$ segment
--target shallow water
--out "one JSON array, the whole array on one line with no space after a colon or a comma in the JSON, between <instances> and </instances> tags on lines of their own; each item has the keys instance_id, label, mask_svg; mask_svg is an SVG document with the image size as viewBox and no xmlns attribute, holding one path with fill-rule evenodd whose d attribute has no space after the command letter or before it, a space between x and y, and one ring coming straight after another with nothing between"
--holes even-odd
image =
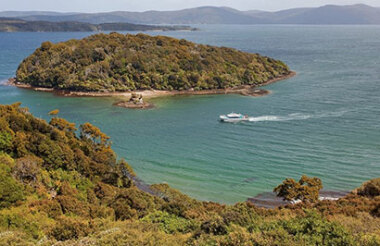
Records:
<instances>
[{"instance_id":1,"label":"shallow water","mask_svg":"<svg viewBox=\"0 0 380 246\"><path fill-rule=\"evenodd\" d=\"M153 35L162 34L214 45L234 47L246 51L259 53L283 60L298 73L296 77L266 86L273 93L264 97L245 97L236 95L177 96L154 99L157 108L149 110L132 110L111 106L115 99L109 98L72 98L58 97L48 93L36 92L0 85L0 104L20 101L37 116L48 119L47 112L59 107L61 116L79 124L89 121L98 126L112 138L114 148L118 155L127 159L134 168L141 179L148 183L166 183L198 199L231 203L245 200L258 194L270 191L286 177L298 178L303 174L321 177L327 190L351 190L369 178L380 177L380 55L380 26L233 26L207 25L199 32L154 32ZM46 40L55 42L89 35L89 33L0 33L0 80L13 76L20 61ZM223 124L217 121L218 116L232 111L250 115L252 121L236 124Z\"/></svg>"}]
</instances>

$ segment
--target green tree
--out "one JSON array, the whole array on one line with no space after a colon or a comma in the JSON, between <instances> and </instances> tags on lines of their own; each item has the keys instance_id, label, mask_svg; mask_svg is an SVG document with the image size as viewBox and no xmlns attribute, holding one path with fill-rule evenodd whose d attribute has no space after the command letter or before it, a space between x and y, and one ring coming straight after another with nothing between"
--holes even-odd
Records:
<instances>
[{"instance_id":1,"label":"green tree","mask_svg":"<svg viewBox=\"0 0 380 246\"><path fill-rule=\"evenodd\" d=\"M76 132L75 131L77 130L75 126L75 123L71 123L65 120L66 119L58 118L55 117L51 119L50 124L51 125L57 128L62 131Z\"/></svg>"},{"instance_id":2,"label":"green tree","mask_svg":"<svg viewBox=\"0 0 380 246\"><path fill-rule=\"evenodd\" d=\"M96 144L105 145L103 146L109 145L109 141L110 137L100 131L100 129L96 127L89 123L84 123L84 124L80 126L80 137L83 139L89 139L95 144Z\"/></svg>"},{"instance_id":3,"label":"green tree","mask_svg":"<svg viewBox=\"0 0 380 246\"><path fill-rule=\"evenodd\" d=\"M12 145L12 136L9 132L5 131L0 131L0 151L9 151L11 149Z\"/></svg>"},{"instance_id":4,"label":"green tree","mask_svg":"<svg viewBox=\"0 0 380 246\"><path fill-rule=\"evenodd\" d=\"M9 166L3 163L0 163L0 209L5 208L10 206L16 202L21 200L24 198L22 185L17 182L11 175L11 170Z\"/></svg>"},{"instance_id":5,"label":"green tree","mask_svg":"<svg viewBox=\"0 0 380 246\"><path fill-rule=\"evenodd\" d=\"M47 114L52 115L56 115L60 112L59 109L56 109L51 111Z\"/></svg>"},{"instance_id":6,"label":"green tree","mask_svg":"<svg viewBox=\"0 0 380 246\"><path fill-rule=\"evenodd\" d=\"M276 193L278 197L282 197L283 199L288 201L299 200L313 202L318 201L319 197L319 192L323 187L322 182L319 178L315 177L311 178L304 175L301 179L297 182L293 179L288 178L283 181L283 183L274 188L274 192Z\"/></svg>"}]
</instances>

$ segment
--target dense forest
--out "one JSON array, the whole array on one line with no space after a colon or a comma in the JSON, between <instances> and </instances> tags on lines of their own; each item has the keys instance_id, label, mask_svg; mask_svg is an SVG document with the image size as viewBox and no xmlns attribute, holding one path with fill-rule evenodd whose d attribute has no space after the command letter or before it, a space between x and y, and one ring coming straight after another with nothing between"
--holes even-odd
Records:
<instances>
[{"instance_id":1,"label":"dense forest","mask_svg":"<svg viewBox=\"0 0 380 246\"><path fill-rule=\"evenodd\" d=\"M45 42L31 55L24 60L19 66L16 75L16 81L34 86L77 91L125 91L149 89L166 90L186 90L191 89L196 90L229 88L244 85L259 85L273 79L290 74L290 70L283 62L255 54L242 52L231 48L219 47L197 44L188 41L162 36L152 36L141 34L136 35L113 33L109 34L98 34L79 40L72 40L56 44Z\"/></svg>"},{"instance_id":2,"label":"dense forest","mask_svg":"<svg viewBox=\"0 0 380 246\"><path fill-rule=\"evenodd\" d=\"M21 19L13 18L0 18L0 32L91 32L114 31L152 31L159 30L166 31L189 30L197 30L193 28L188 26L165 26L136 24L126 23L108 23L92 24L83 22L71 21L58 22L42 21L26 21Z\"/></svg>"},{"instance_id":3,"label":"dense forest","mask_svg":"<svg viewBox=\"0 0 380 246\"><path fill-rule=\"evenodd\" d=\"M147 186L145 190L141 190L135 182L136 175L126 161L118 158L111 148L110 138L90 123L85 123L78 127L74 124L56 116L58 111L50 112L50 123L35 117L18 103L13 105L0 105L0 245L232 245L380 245L380 179L371 180L339 201L317 201L314 196L322 186L321 179L304 177L298 182L288 179L274 190L287 199L301 198L304 202L275 209L258 208L247 202L230 205L197 201L163 184Z\"/></svg>"}]
</instances>

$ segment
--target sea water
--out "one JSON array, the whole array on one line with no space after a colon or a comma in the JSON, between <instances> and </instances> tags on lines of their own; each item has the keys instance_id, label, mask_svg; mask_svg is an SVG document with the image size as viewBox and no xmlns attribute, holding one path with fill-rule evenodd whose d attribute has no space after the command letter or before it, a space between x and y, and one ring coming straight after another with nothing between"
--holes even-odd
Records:
<instances>
[{"instance_id":1,"label":"sea water","mask_svg":"<svg viewBox=\"0 0 380 246\"><path fill-rule=\"evenodd\" d=\"M246 97L238 95L178 96L153 99L156 108L148 110L133 110L112 106L116 98L70 98L6 86L0 86L0 104L20 102L36 116L49 120L48 111L59 108L60 116L79 124L90 122L112 137L113 147L119 157L127 160L146 183L166 183L197 199L229 203L238 202L271 190L284 179L289 177L298 179L303 174L320 177L326 190L350 190L360 185L363 181L380 176L380 26L355 26L201 25L197 32L151 32L152 35L167 35L206 44L231 47L283 60L297 73L296 77L266 86L272 93L263 97ZM0 80L5 80L14 75L19 63L44 41L58 42L74 38L82 38L92 33L0 33ZM250 121L237 124L219 123L218 116L232 112L250 115Z\"/></svg>"}]
</instances>

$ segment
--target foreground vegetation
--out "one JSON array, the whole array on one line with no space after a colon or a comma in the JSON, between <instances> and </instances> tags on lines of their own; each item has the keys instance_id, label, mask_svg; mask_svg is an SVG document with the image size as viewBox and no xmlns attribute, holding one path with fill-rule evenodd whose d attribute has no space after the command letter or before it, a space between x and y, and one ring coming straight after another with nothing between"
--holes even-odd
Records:
<instances>
[{"instance_id":1,"label":"foreground vegetation","mask_svg":"<svg viewBox=\"0 0 380 246\"><path fill-rule=\"evenodd\" d=\"M380 179L369 181L346 197L336 201L315 201L314 197L307 194L315 194L321 185L318 179L301 178L299 182L288 180L275 189L285 197L306 198L304 203L270 210L258 208L249 203L238 203L232 206L209 202L199 202L163 184L153 185L143 191L136 186L134 170L123 160L118 160L112 149L109 137L87 122L77 129L75 124L54 116L48 123L31 115L26 108L22 108L19 104L0 106L0 245L257 245L380 245Z\"/></svg>"},{"instance_id":2,"label":"foreground vegetation","mask_svg":"<svg viewBox=\"0 0 380 246\"><path fill-rule=\"evenodd\" d=\"M271 58L239 51L229 48L197 44L184 40L161 36L154 37L142 34L137 35L112 33L94 35L81 40L72 40L56 44L45 42L30 56L21 63L16 74L16 81L34 86L77 91L128 91L148 89L167 90L186 90L191 89L196 90L229 88L244 85L260 85L272 79L280 78L290 74L289 68L282 62Z\"/></svg>"}]
</instances>

